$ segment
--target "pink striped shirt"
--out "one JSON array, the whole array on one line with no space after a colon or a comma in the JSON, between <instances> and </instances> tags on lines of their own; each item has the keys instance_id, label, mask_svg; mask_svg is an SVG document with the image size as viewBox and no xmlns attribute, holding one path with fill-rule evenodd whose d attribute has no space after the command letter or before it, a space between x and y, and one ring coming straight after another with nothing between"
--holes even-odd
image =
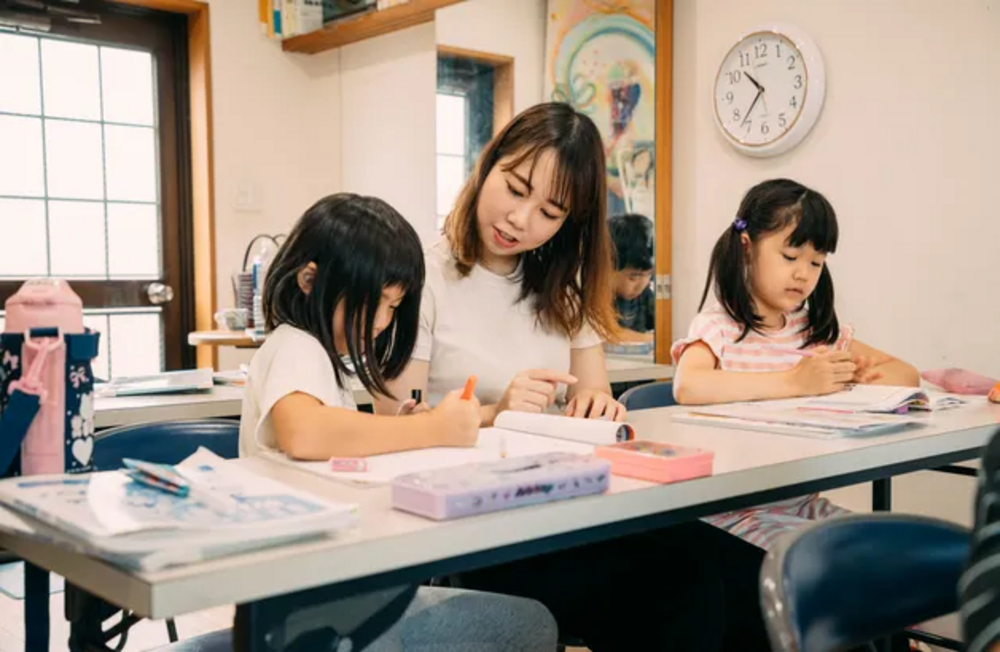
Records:
<instances>
[{"instance_id":1,"label":"pink striped shirt","mask_svg":"<svg viewBox=\"0 0 1000 652\"><path fill-rule=\"evenodd\" d=\"M675 366L687 347L696 342L702 341L710 348L718 361L719 368L726 371L769 372L787 370L801 362L801 356L783 352L782 349L800 349L805 342L808 334L804 329L807 324L807 312L805 308L785 315L785 326L779 330L760 333L751 330L742 341L737 341L743 331L743 327L730 317L721 306L717 304L700 312L692 322L687 337L674 343L671 353ZM841 325L839 338L832 348L844 350L850 347L854 332L852 327Z\"/></svg>"},{"instance_id":2,"label":"pink striped shirt","mask_svg":"<svg viewBox=\"0 0 1000 652\"><path fill-rule=\"evenodd\" d=\"M686 348L695 342L703 342L711 349L721 370L741 372L767 372L782 371L795 367L803 357L784 351L802 348L808 334L804 329L808 323L806 309L786 314L784 328L762 334L751 330L743 340L737 342L744 329L717 304L697 314L686 337L673 344L671 352L674 364L678 364ZM816 494L785 500L765 505L710 517L704 520L761 548L769 549L778 536L813 521L847 512ZM832 349L847 350L853 340L854 332L853 327L841 325L839 337Z\"/></svg>"}]
</instances>

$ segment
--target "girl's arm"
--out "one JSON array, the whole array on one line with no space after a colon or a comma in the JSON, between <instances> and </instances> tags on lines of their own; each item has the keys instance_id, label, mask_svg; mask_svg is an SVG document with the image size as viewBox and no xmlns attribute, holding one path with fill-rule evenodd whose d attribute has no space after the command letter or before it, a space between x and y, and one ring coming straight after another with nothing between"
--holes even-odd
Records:
<instances>
[{"instance_id":1,"label":"girl's arm","mask_svg":"<svg viewBox=\"0 0 1000 652\"><path fill-rule=\"evenodd\" d=\"M777 372L739 372L718 370L718 360L707 344L699 340L685 348L676 367L673 389L677 403L698 405L828 394L840 390L853 379L856 369L849 352L818 349L816 357L803 357L799 364L790 370Z\"/></svg>"},{"instance_id":2,"label":"girl's arm","mask_svg":"<svg viewBox=\"0 0 1000 652\"><path fill-rule=\"evenodd\" d=\"M420 389L426 400L429 371L429 363L425 361L412 359L402 374L397 378L387 383L388 389L395 395L397 399L381 396L375 396L375 410L376 414L389 416L398 414L399 406L409 397L411 390ZM487 405L480 405L479 411L480 417L479 426L484 427L490 427L498 414L498 407L495 403Z\"/></svg>"},{"instance_id":3,"label":"girl's arm","mask_svg":"<svg viewBox=\"0 0 1000 652\"><path fill-rule=\"evenodd\" d=\"M920 386L920 375L917 369L911 365L861 342L853 339L848 350L855 359L859 369L856 381L872 384L907 386Z\"/></svg>"},{"instance_id":4,"label":"girl's arm","mask_svg":"<svg viewBox=\"0 0 1000 652\"><path fill-rule=\"evenodd\" d=\"M437 446L472 446L476 442L479 425L479 403L475 398L464 400L460 398L460 391L450 393L432 412L405 417L382 416L358 412L351 409L326 406L313 396L302 393L292 393L278 400L272 408L270 414L279 448L292 458L304 460L324 460L333 457L360 457Z\"/></svg>"},{"instance_id":5,"label":"girl's arm","mask_svg":"<svg viewBox=\"0 0 1000 652\"><path fill-rule=\"evenodd\" d=\"M626 414L624 406L613 398L607 371L606 361L602 344L580 349L571 349L570 375L576 378L576 382L568 386L567 393L568 404L565 412L567 416L594 418L608 417L617 421L623 421Z\"/></svg>"}]
</instances>

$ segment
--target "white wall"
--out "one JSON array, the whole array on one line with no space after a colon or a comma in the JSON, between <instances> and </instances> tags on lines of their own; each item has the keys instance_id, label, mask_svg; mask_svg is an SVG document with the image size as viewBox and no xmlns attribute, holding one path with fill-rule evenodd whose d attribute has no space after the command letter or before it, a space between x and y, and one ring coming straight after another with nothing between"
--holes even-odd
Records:
<instances>
[{"instance_id":1,"label":"white wall","mask_svg":"<svg viewBox=\"0 0 1000 652\"><path fill-rule=\"evenodd\" d=\"M995 111L1000 102L1000 5L991 0L843 0L839 2L802 2L798 0L675 0L673 136L674 333L683 333L695 313L712 245L731 220L743 193L756 182L776 176L790 176L823 192L838 212L842 235L839 251L831 260L841 318L856 325L859 339L910 361L922 369L955 365L1000 377L998 277L994 260L1000 238L1000 156L1000 122ZM724 141L713 121L711 87L719 62L741 33L767 22L792 23L812 36L824 55L828 80L826 103L816 128L795 150L774 159L756 160L741 156ZM903 480L898 504L963 519L969 515L971 482L934 474Z\"/></svg>"},{"instance_id":2,"label":"white wall","mask_svg":"<svg viewBox=\"0 0 1000 652\"><path fill-rule=\"evenodd\" d=\"M279 44L260 35L255 4L242 0L210 0L215 197L217 302L220 307L232 306L234 301L230 278L239 268L246 245L255 234L286 232L312 202L341 188L339 51L309 56L283 53ZM235 209L236 189L245 182L259 190L259 209L247 212ZM231 368L249 359L249 353L221 347L219 359L221 369Z\"/></svg>"},{"instance_id":3,"label":"white wall","mask_svg":"<svg viewBox=\"0 0 1000 652\"><path fill-rule=\"evenodd\" d=\"M426 244L435 238L436 180L435 156L436 64L434 25L429 23L347 46L341 49L341 122L339 134L342 159L342 185L344 190L377 196L387 201L409 220Z\"/></svg>"},{"instance_id":4,"label":"white wall","mask_svg":"<svg viewBox=\"0 0 1000 652\"><path fill-rule=\"evenodd\" d=\"M514 115L543 100L547 0L468 0L437 11L435 22L437 44L514 57Z\"/></svg>"}]
</instances>

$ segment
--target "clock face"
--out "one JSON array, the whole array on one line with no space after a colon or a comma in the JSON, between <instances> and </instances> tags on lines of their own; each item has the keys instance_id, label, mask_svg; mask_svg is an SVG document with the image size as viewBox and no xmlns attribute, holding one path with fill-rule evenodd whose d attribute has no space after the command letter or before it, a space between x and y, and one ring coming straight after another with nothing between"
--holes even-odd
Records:
<instances>
[{"instance_id":1,"label":"clock face","mask_svg":"<svg viewBox=\"0 0 1000 652\"><path fill-rule=\"evenodd\" d=\"M730 50L720 66L715 83L714 102L717 122L726 136L739 148L750 153L765 154L754 150L774 149L776 144L798 128L807 130L811 125L797 125L811 99L809 63L796 43L784 34L771 31L758 31L743 38Z\"/></svg>"}]
</instances>

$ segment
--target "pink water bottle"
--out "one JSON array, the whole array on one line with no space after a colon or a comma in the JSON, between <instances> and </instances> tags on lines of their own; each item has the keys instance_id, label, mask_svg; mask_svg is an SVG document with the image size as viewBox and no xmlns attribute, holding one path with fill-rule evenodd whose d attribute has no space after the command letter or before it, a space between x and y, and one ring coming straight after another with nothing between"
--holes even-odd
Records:
<instances>
[{"instance_id":1,"label":"pink water bottle","mask_svg":"<svg viewBox=\"0 0 1000 652\"><path fill-rule=\"evenodd\" d=\"M31 279L5 302L5 331L24 334L22 352L22 378L11 385L11 391L17 389L39 395L40 408L27 433L21 447L21 473L25 475L65 472L65 445L64 447L66 402L65 387L66 347L63 335L84 333L82 301L64 280L56 279Z\"/></svg>"}]
</instances>

